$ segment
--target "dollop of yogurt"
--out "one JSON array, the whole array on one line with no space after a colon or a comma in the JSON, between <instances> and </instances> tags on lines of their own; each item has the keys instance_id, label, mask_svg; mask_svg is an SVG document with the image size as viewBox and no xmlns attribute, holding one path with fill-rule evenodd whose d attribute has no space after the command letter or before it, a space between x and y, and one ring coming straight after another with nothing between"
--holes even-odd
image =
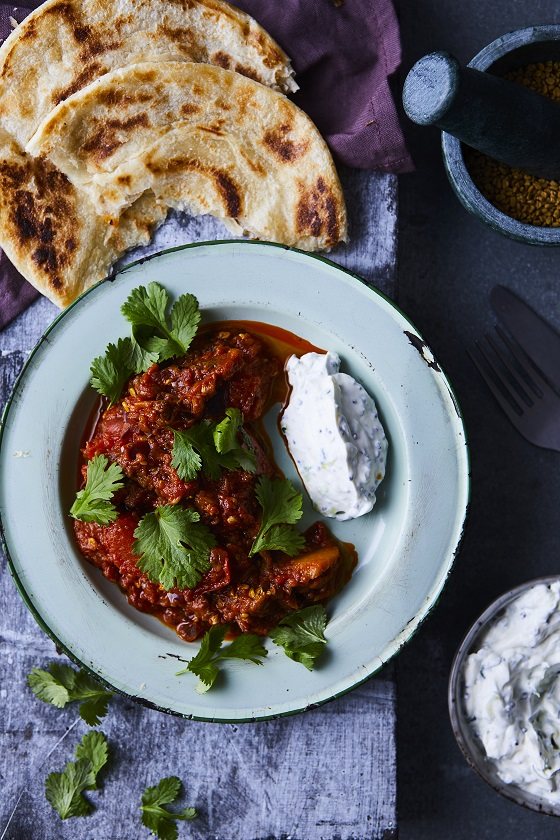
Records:
<instances>
[{"instance_id":1,"label":"dollop of yogurt","mask_svg":"<svg viewBox=\"0 0 560 840\"><path fill-rule=\"evenodd\" d=\"M324 516L341 520L353 519L371 511L376 501L375 491L385 475L387 440L379 418L374 400L352 376L339 372L341 358L335 353L329 352L325 354L307 353L300 357L291 356L287 363L287 373L292 390L281 420L281 427L301 478L315 506Z\"/></svg>"},{"instance_id":2,"label":"dollop of yogurt","mask_svg":"<svg viewBox=\"0 0 560 840\"><path fill-rule=\"evenodd\" d=\"M467 658L464 670L465 688L465 710L500 778L549 802L560 802L560 581L549 585L538 584L512 601L483 638L481 648Z\"/></svg>"}]
</instances>

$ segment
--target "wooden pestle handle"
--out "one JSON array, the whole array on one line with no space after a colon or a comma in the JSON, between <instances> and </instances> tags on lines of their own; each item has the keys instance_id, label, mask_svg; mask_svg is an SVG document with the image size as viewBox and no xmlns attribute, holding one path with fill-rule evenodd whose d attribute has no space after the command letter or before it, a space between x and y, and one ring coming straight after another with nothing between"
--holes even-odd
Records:
<instances>
[{"instance_id":1,"label":"wooden pestle handle","mask_svg":"<svg viewBox=\"0 0 560 840\"><path fill-rule=\"evenodd\" d=\"M403 92L403 104L406 113L411 120L421 125L433 125L451 134L464 143L499 161L521 169L540 178L560 180L560 104L520 85L489 73L461 66L455 58L446 52L440 51L425 56L412 67L405 81Z\"/></svg>"}]
</instances>

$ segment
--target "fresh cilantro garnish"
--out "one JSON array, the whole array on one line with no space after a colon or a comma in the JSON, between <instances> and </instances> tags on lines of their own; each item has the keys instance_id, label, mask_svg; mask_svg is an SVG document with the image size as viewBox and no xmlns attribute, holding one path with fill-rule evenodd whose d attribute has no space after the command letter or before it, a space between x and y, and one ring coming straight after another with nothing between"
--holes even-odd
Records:
<instances>
[{"instance_id":1,"label":"fresh cilantro garnish","mask_svg":"<svg viewBox=\"0 0 560 840\"><path fill-rule=\"evenodd\" d=\"M88 789L91 773L91 763L86 760L80 760L76 762L69 762L63 772L51 772L47 777L45 783L46 798L63 820L73 817L86 816L93 810L90 802L82 796L83 791Z\"/></svg>"},{"instance_id":2,"label":"fresh cilantro garnish","mask_svg":"<svg viewBox=\"0 0 560 840\"><path fill-rule=\"evenodd\" d=\"M292 525L302 517L302 497L287 479L272 479L266 476L261 476L258 481L256 489L256 496L263 510L261 525L250 551L251 556L263 550L279 550L291 556L297 555L305 547L305 539Z\"/></svg>"},{"instance_id":3,"label":"fresh cilantro garnish","mask_svg":"<svg viewBox=\"0 0 560 840\"><path fill-rule=\"evenodd\" d=\"M117 344L109 343L104 355L94 359L91 365L91 384L94 389L114 403L119 399L125 384L131 375L145 371L153 364L186 353L196 333L201 318L196 298L190 294L181 295L172 307L168 318L167 314L169 295L158 283L151 283L146 287L139 287L133 290L120 309L132 326L132 336L118 339Z\"/></svg>"},{"instance_id":4,"label":"fresh cilantro garnish","mask_svg":"<svg viewBox=\"0 0 560 840\"><path fill-rule=\"evenodd\" d=\"M77 745L75 755L78 760L82 759L90 761L91 767L91 771L89 780L88 789L97 789L97 777L100 771L108 761L108 746L106 738L102 732L93 730L84 735L80 743Z\"/></svg>"},{"instance_id":5,"label":"fresh cilantro garnish","mask_svg":"<svg viewBox=\"0 0 560 840\"><path fill-rule=\"evenodd\" d=\"M115 520L119 514L111 501L114 492L123 486L123 473L121 467L115 463L110 463L105 455L97 455L88 462L86 476L86 486L77 493L76 499L70 510L70 514L75 518L87 522L95 522L99 524L107 524Z\"/></svg>"},{"instance_id":6,"label":"fresh cilantro garnish","mask_svg":"<svg viewBox=\"0 0 560 840\"><path fill-rule=\"evenodd\" d=\"M90 725L97 725L107 712L109 702L113 693L105 689L91 676L83 671L76 671L70 666L53 662L47 671L36 668L32 670L28 676L27 681L31 689L38 698L59 708L65 707L68 703L76 701L80 702L79 712L83 720Z\"/></svg>"},{"instance_id":7,"label":"fresh cilantro garnish","mask_svg":"<svg viewBox=\"0 0 560 840\"><path fill-rule=\"evenodd\" d=\"M188 481L194 479L201 469L209 479L218 479L222 468L230 470L241 468L251 472L255 470L255 459L252 453L238 445L237 435L242 425L242 414L238 409L228 408L224 419L218 425L207 419L185 431L173 431L174 441L172 463L181 479Z\"/></svg>"},{"instance_id":8,"label":"fresh cilantro garnish","mask_svg":"<svg viewBox=\"0 0 560 840\"><path fill-rule=\"evenodd\" d=\"M216 540L208 528L200 522L200 515L195 510L182 508L176 505L161 505L141 519L134 533L135 539L133 551L140 558L137 565L152 580L159 583L168 590L176 586L181 589L195 587L204 573L210 569L209 554L212 547L216 545Z\"/></svg>"},{"instance_id":9,"label":"fresh cilantro garnish","mask_svg":"<svg viewBox=\"0 0 560 840\"><path fill-rule=\"evenodd\" d=\"M183 784L178 777L173 776L164 778L155 786L146 788L143 794L141 807L142 815L142 822L153 834L162 840L176 840L178 836L176 820L191 820L197 817L196 808L188 807L176 813L162 806L175 802L179 795Z\"/></svg>"},{"instance_id":10,"label":"fresh cilantro garnish","mask_svg":"<svg viewBox=\"0 0 560 840\"><path fill-rule=\"evenodd\" d=\"M134 339L141 349L157 357L158 362L186 353L197 331L200 320L200 315L197 298L190 294L184 294L174 303L168 316L167 312L169 301L169 294L159 283L152 282L146 287L140 287L133 290L121 308L122 313L132 326Z\"/></svg>"},{"instance_id":11,"label":"fresh cilantro garnish","mask_svg":"<svg viewBox=\"0 0 560 840\"><path fill-rule=\"evenodd\" d=\"M326 611L322 605L314 605L290 614L280 621L279 625L268 634L276 645L281 646L288 657L302 664L309 670L313 670L315 662L322 652L326 643L324 632L327 622Z\"/></svg>"},{"instance_id":12,"label":"fresh cilantro garnish","mask_svg":"<svg viewBox=\"0 0 560 840\"><path fill-rule=\"evenodd\" d=\"M76 749L76 762L68 762L63 772L54 772L48 775L45 782L46 798L63 820L73 817L84 816L90 813L92 809L91 803L82 795L85 790L97 789L97 777L99 772L108 760L108 746L105 736L99 732L90 732L85 735Z\"/></svg>"},{"instance_id":13,"label":"fresh cilantro garnish","mask_svg":"<svg viewBox=\"0 0 560 840\"><path fill-rule=\"evenodd\" d=\"M267 655L267 651L262 644L262 640L258 636L250 634L244 634L238 637L225 647L222 647L227 627L223 625L215 625L207 631L202 640L200 650L197 655L190 660L186 668L176 673L180 675L190 672L199 677L199 683L196 690L201 693L205 692L212 687L219 673L218 663L226 659L238 659L247 660L257 664L262 664L261 659Z\"/></svg>"},{"instance_id":14,"label":"fresh cilantro garnish","mask_svg":"<svg viewBox=\"0 0 560 840\"><path fill-rule=\"evenodd\" d=\"M132 344L130 338L119 338L116 344L109 343L104 355L95 358L90 366L92 387L104 396L108 398L111 404L115 403L118 399L126 382L135 371L132 354Z\"/></svg>"},{"instance_id":15,"label":"fresh cilantro garnish","mask_svg":"<svg viewBox=\"0 0 560 840\"><path fill-rule=\"evenodd\" d=\"M202 468L205 475L212 479L218 479L224 459L216 452L213 439L213 431L214 425L210 420L205 420L185 431L180 432L174 431L174 442L172 464L176 469L179 477L185 480L192 480Z\"/></svg>"},{"instance_id":16,"label":"fresh cilantro garnish","mask_svg":"<svg viewBox=\"0 0 560 840\"><path fill-rule=\"evenodd\" d=\"M202 460L200 454L195 448L192 434L173 430L174 439L172 459L171 463L180 478L185 481L190 481L194 479L202 467Z\"/></svg>"},{"instance_id":17,"label":"fresh cilantro garnish","mask_svg":"<svg viewBox=\"0 0 560 840\"><path fill-rule=\"evenodd\" d=\"M237 466L249 472L254 472L256 468L256 460L254 454L243 447L239 446L238 439L239 432L242 431L243 417L242 412L236 408L228 408L226 411L226 416L214 429L213 434L214 444L217 452L222 455L226 455L235 460Z\"/></svg>"}]
</instances>

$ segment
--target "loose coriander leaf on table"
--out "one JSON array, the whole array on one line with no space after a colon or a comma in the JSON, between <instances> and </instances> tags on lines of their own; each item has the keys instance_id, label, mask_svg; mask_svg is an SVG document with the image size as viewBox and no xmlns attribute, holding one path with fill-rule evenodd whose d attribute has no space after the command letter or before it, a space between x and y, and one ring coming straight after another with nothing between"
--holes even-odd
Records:
<instances>
[{"instance_id":1,"label":"loose coriander leaf on table","mask_svg":"<svg viewBox=\"0 0 560 840\"><path fill-rule=\"evenodd\" d=\"M278 626L268 633L275 644L282 647L288 657L304 665L308 670L312 670L316 660L323 651L326 644L324 633L327 622L327 617L325 609L322 605L314 605L289 614L281 620Z\"/></svg>"},{"instance_id":2,"label":"loose coriander leaf on table","mask_svg":"<svg viewBox=\"0 0 560 840\"><path fill-rule=\"evenodd\" d=\"M223 625L215 625L207 631L202 640L200 650L196 656L191 659L186 668L176 673L180 675L190 672L198 676L199 680L197 691L203 693L210 689L214 684L220 672L218 666L219 662L225 659L240 659L252 662L256 664L263 664L260 660L266 656L268 652L263 646L261 637L250 634L242 634L223 649L222 646L227 628Z\"/></svg>"},{"instance_id":3,"label":"loose coriander leaf on table","mask_svg":"<svg viewBox=\"0 0 560 840\"><path fill-rule=\"evenodd\" d=\"M52 674L42 669L34 668L27 677L27 681L34 694L40 699L51 704L59 708L63 708L70 700L70 694L65 685Z\"/></svg>"},{"instance_id":4,"label":"loose coriander leaf on table","mask_svg":"<svg viewBox=\"0 0 560 840\"><path fill-rule=\"evenodd\" d=\"M95 358L90 367L92 387L104 396L108 398L111 405L118 400L125 384L135 370L132 364L132 344L130 338L120 338L116 344L109 343L104 355Z\"/></svg>"},{"instance_id":5,"label":"loose coriander leaf on table","mask_svg":"<svg viewBox=\"0 0 560 840\"><path fill-rule=\"evenodd\" d=\"M59 708L63 708L68 703L78 701L80 705L79 710L81 717L90 725L97 725L107 712L109 702L113 693L103 688L97 680L84 671L77 671L67 665L54 662L50 665L48 671L40 669L33 669L28 676L28 683L33 692L38 698Z\"/></svg>"},{"instance_id":6,"label":"loose coriander leaf on table","mask_svg":"<svg viewBox=\"0 0 560 840\"><path fill-rule=\"evenodd\" d=\"M87 789L97 789L97 776L102 768L106 765L109 756L107 739L103 733L98 731L89 731L83 737L81 741L76 748L75 755L78 760L83 759L89 761L91 766L90 774Z\"/></svg>"},{"instance_id":7,"label":"loose coriander leaf on table","mask_svg":"<svg viewBox=\"0 0 560 840\"><path fill-rule=\"evenodd\" d=\"M107 524L115 520L118 515L117 511L111 500L115 492L123 486L123 473L121 467L115 463L110 463L105 455L96 455L87 463L86 480L85 487L77 493L76 499L69 512L75 518L87 522L95 522L101 524Z\"/></svg>"},{"instance_id":8,"label":"loose coriander leaf on table","mask_svg":"<svg viewBox=\"0 0 560 840\"><path fill-rule=\"evenodd\" d=\"M92 804L81 795L88 788L91 778L92 768L91 761L84 759L80 759L75 762L68 763L64 771L50 773L47 777L45 783L46 798L63 820L73 817L86 816L92 811Z\"/></svg>"},{"instance_id":9,"label":"loose coriander leaf on table","mask_svg":"<svg viewBox=\"0 0 560 840\"><path fill-rule=\"evenodd\" d=\"M267 476L261 476L257 482L256 495L263 511L261 525L250 551L251 556L263 550L280 550L291 556L295 556L304 548L305 542L303 535L299 534L295 528L290 527L302 517L302 497L288 479L272 479Z\"/></svg>"},{"instance_id":10,"label":"loose coriander leaf on table","mask_svg":"<svg viewBox=\"0 0 560 840\"><path fill-rule=\"evenodd\" d=\"M176 586L180 588L194 588L211 565L209 559L210 551L216 544L215 538L207 527L201 523L198 512L175 505L161 505L141 519L134 533L135 539L133 551L139 557L138 566L152 580L159 583L168 590Z\"/></svg>"},{"instance_id":11,"label":"loose coriander leaf on table","mask_svg":"<svg viewBox=\"0 0 560 840\"><path fill-rule=\"evenodd\" d=\"M146 788L143 794L141 807L142 815L142 823L155 835L161 840L174 840L178 837L177 820L191 820L197 817L196 808L188 807L176 812L171 811L163 806L174 803L179 796L182 788L181 780L176 776L163 778L156 786Z\"/></svg>"}]
</instances>

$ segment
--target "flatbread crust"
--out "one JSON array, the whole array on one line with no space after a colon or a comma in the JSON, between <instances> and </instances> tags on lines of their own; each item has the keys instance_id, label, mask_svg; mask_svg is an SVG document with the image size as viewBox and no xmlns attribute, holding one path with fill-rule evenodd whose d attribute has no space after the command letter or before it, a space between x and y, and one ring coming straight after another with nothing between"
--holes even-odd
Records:
<instances>
[{"instance_id":1,"label":"flatbread crust","mask_svg":"<svg viewBox=\"0 0 560 840\"><path fill-rule=\"evenodd\" d=\"M118 0L47 0L15 29L0 48L0 124L25 146L40 122L57 104L110 70L149 60L182 60L213 63L253 78L265 85L287 91L296 90L289 59L267 32L249 16L222 0Z\"/></svg>"},{"instance_id":2,"label":"flatbread crust","mask_svg":"<svg viewBox=\"0 0 560 840\"><path fill-rule=\"evenodd\" d=\"M346 237L346 210L338 176L327 146L311 120L285 96L236 73L210 65L181 62L147 62L112 71L64 101L44 120L26 148L31 154L45 156L109 218L115 218L146 190L152 190L158 201L193 214L208 213L228 221L237 229L256 237L310 250L329 249Z\"/></svg>"},{"instance_id":3,"label":"flatbread crust","mask_svg":"<svg viewBox=\"0 0 560 840\"><path fill-rule=\"evenodd\" d=\"M125 212L117 226L110 226L98 215L86 196L79 194L65 176L48 162L28 156L8 133L0 129L0 242L8 257L22 275L59 307L67 306L87 288L105 277L114 261L131 246L147 243L156 225L164 220L168 209L157 202L152 194L146 193Z\"/></svg>"}]
</instances>

